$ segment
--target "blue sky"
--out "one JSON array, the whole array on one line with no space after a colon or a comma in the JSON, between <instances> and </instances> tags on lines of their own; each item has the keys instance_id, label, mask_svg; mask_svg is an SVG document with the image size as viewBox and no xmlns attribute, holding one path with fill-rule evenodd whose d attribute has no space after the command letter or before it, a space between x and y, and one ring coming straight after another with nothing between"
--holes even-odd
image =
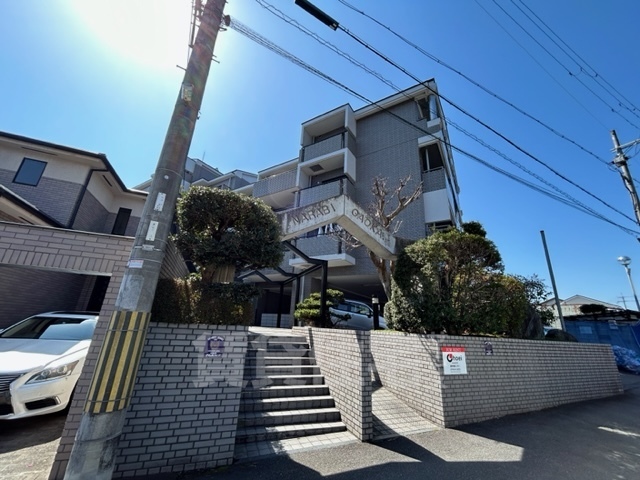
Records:
<instances>
[{"instance_id":1,"label":"blue sky","mask_svg":"<svg viewBox=\"0 0 640 480\"><path fill-rule=\"evenodd\" d=\"M613 159L610 130L615 128L622 144L640 138L640 111L629 111L640 104L640 54L636 22L640 15L640 2L633 0L452 0L448 1L416 0L347 0L432 54L577 143L582 149L552 133L400 41L335 0L315 0L316 5L420 79L436 78L441 93L565 177L632 219L631 201L618 174L605 164ZM0 130L106 154L128 187L148 179L154 170L183 74L176 64L185 66L191 0L58 0L54 2L10 2L0 2ZM479 220L502 253L507 272L528 275L536 273L550 284L539 231L545 230L560 297L580 294L615 303L624 295L630 307L633 302L627 277L615 258L628 254L640 270L640 245L637 236L534 191L460 154L454 154L465 221ZM214 62L190 153L225 172L241 169L254 172L298 156L301 123L346 102L359 108L363 103L231 30L220 33ZM224 12L373 101L395 92L388 86L345 61L267 11L254 0L230 0ZM444 113L449 120L613 222L638 232L639 227L499 138L444 101ZM343 32L330 30L294 5L293 0L268 0L286 14L404 89L416 83L357 44ZM594 69L632 105L627 110L594 82L591 70L579 68L518 10L529 8ZM452 144L497 167L551 189L451 125L449 131ZM630 158L630 169L640 179L639 156ZM530 33L558 62L542 49L526 32ZM525 33L505 12L525 27Z\"/></svg>"}]
</instances>

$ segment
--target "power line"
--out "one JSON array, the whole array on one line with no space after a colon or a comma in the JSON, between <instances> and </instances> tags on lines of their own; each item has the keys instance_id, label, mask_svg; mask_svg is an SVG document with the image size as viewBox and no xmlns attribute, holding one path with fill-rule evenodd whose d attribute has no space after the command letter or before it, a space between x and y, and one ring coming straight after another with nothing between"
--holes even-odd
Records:
<instances>
[{"instance_id":1,"label":"power line","mask_svg":"<svg viewBox=\"0 0 640 480\"><path fill-rule=\"evenodd\" d=\"M453 107L462 113L486 128L516 149L552 172L552 173L614 211L635 223L635 220L584 188L556 170L552 167L524 149L506 136L475 116L470 113L442 94L438 93L440 97ZM388 63L401 71L418 83L428 88L419 78L414 75L369 44L352 33L341 24L338 28L344 32L353 39Z\"/></svg>"},{"instance_id":2,"label":"power line","mask_svg":"<svg viewBox=\"0 0 640 480\"><path fill-rule=\"evenodd\" d=\"M590 74L586 69L582 69L596 81L600 79L631 107L630 108L622 101L603 86L602 87L619 102L619 104L631 112L637 117L640 118L637 113L638 108L600 74L570 46L529 7L525 4L523 0L519 0L522 5L555 37L572 53L577 57L588 70L592 70ZM535 22L524 12L523 13L535 24ZM573 59L580 67L580 63ZM571 59L571 56L565 52ZM522 11L517 5L515 6Z\"/></svg>"},{"instance_id":3,"label":"power line","mask_svg":"<svg viewBox=\"0 0 640 480\"><path fill-rule=\"evenodd\" d=\"M455 108L482 125L526 155L533 159L547 168L555 174L572 185L596 199L619 214L625 217L635 223L635 220L625 214L553 169L548 165L527 152L503 135L476 117L467 112L447 98L440 94L441 99L442 98ZM310 31L274 7L264 0L255 0L262 6L282 20L297 28L326 46L330 45L333 51L341 52L342 56L351 61L351 56L347 55L329 42L321 39L314 33L310 33ZM418 83L424 85L420 79L392 61L387 57L347 30L344 26L338 25L337 27L353 38L359 43L410 77ZM376 72L375 76L383 81L397 90L400 90ZM360 66L359 62L355 65ZM476 136L476 141L479 141Z\"/></svg>"},{"instance_id":4,"label":"power line","mask_svg":"<svg viewBox=\"0 0 640 480\"><path fill-rule=\"evenodd\" d=\"M618 172L610 161L605 160L567 136L524 110L478 82L461 71L448 64L436 56L427 51L391 28L365 12L358 9L344 0L338 0L339 2L385 29L408 45L416 50L423 55L442 66L463 78L481 90L514 109L526 117L537 123L563 140L567 141L605 165L613 172ZM588 113L590 112L583 106ZM255 0L260 3L260 0ZM579 103L577 99L573 98Z\"/></svg>"},{"instance_id":5,"label":"power line","mask_svg":"<svg viewBox=\"0 0 640 480\"><path fill-rule=\"evenodd\" d=\"M237 20L231 19L229 27L234 30L297 65L339 88L362 101L375 107L425 134L442 142L447 146L471 158L480 160L483 164L490 165L482 160L458 147L453 146L451 143L433 135L418 125L414 124L386 108L362 95L290 53L264 37ZM640 232L636 232L613 221L592 210L589 214L615 226L632 235L638 235ZM581 205L573 207L579 209L588 208ZM566 200L561 199L562 203L569 204ZM561 198L554 195L552 198ZM500 169L490 167L497 171ZM530 182L522 181L527 184Z\"/></svg>"},{"instance_id":6,"label":"power line","mask_svg":"<svg viewBox=\"0 0 640 480\"><path fill-rule=\"evenodd\" d=\"M640 128L625 117L592 89L568 68L552 53L544 46L523 26L495 0L492 0L495 5L508 17L548 55L569 74L570 77L574 78L595 97L605 105L614 113L634 128L638 129ZM477 4L478 0L475 0Z\"/></svg>"}]
</instances>

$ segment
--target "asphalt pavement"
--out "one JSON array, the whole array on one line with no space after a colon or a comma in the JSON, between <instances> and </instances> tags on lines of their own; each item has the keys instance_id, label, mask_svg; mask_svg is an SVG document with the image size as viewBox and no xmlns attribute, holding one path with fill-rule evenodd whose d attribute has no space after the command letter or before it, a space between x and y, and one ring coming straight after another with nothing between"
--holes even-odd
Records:
<instances>
[{"instance_id":1,"label":"asphalt pavement","mask_svg":"<svg viewBox=\"0 0 640 480\"><path fill-rule=\"evenodd\" d=\"M339 447L319 449L236 464L215 470L178 475L160 475L147 477L143 480L293 480L304 479L361 480L426 478L430 479L543 480L549 479L570 480L640 480L640 375L621 374L626 391L621 396L566 405L538 412L511 416L452 429L443 429L371 443L354 443ZM11 422L0 422L0 479L5 480L47 480L64 422L64 415L51 415Z\"/></svg>"},{"instance_id":2,"label":"asphalt pavement","mask_svg":"<svg viewBox=\"0 0 640 480\"><path fill-rule=\"evenodd\" d=\"M621 374L626 393L619 396L567 405L532 413L515 415L453 429L445 429L372 443L362 443L267 458L259 461L240 463L213 471L179 476L156 476L155 479L206 480L234 480L239 479L266 480L330 479L335 480L430 479L543 480L547 479L572 480L640 480L640 375Z\"/></svg>"}]
</instances>

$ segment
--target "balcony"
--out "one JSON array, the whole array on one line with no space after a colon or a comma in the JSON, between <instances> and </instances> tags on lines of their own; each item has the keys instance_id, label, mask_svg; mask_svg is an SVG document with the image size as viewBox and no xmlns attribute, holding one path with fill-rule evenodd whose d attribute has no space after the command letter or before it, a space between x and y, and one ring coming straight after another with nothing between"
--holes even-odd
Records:
<instances>
[{"instance_id":1,"label":"balcony","mask_svg":"<svg viewBox=\"0 0 640 480\"><path fill-rule=\"evenodd\" d=\"M259 198L272 207L277 209L287 207L292 205L294 200L294 194L297 189L296 183L297 169L296 168L283 172L261 179L254 184L253 191L253 196Z\"/></svg>"},{"instance_id":2,"label":"balcony","mask_svg":"<svg viewBox=\"0 0 640 480\"><path fill-rule=\"evenodd\" d=\"M296 247L308 256L312 258L327 261L329 267L351 266L356 264L356 259L346 253L343 243L339 240L329 235L318 235L313 237L300 238L296 240ZM299 257L295 257L289 260L289 265L295 269L300 269L307 268L312 265Z\"/></svg>"},{"instance_id":3,"label":"balcony","mask_svg":"<svg viewBox=\"0 0 640 480\"><path fill-rule=\"evenodd\" d=\"M339 150L346 148L354 155L356 155L356 138L351 132L347 130L315 143L303 147L301 151L301 162L311 161L312 160L319 157L336 152Z\"/></svg>"},{"instance_id":4,"label":"balcony","mask_svg":"<svg viewBox=\"0 0 640 480\"><path fill-rule=\"evenodd\" d=\"M422 173L423 192L431 192L446 189L446 173L444 167L442 167L427 171Z\"/></svg>"},{"instance_id":5,"label":"balcony","mask_svg":"<svg viewBox=\"0 0 640 480\"><path fill-rule=\"evenodd\" d=\"M333 181L312 187L302 189L297 192L296 207L302 207L344 194L353 199L355 188L352 182L347 177L341 177Z\"/></svg>"}]
</instances>

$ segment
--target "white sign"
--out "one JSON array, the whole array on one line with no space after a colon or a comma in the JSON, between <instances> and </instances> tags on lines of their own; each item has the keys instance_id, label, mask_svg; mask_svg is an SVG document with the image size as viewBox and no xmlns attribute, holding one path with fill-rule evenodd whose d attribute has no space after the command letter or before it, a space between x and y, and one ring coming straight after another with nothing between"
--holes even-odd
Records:
<instances>
[{"instance_id":1,"label":"white sign","mask_svg":"<svg viewBox=\"0 0 640 480\"><path fill-rule=\"evenodd\" d=\"M130 268L143 268L143 265L144 261L140 259L136 259L132 260L129 260L127 266Z\"/></svg>"},{"instance_id":2,"label":"white sign","mask_svg":"<svg viewBox=\"0 0 640 480\"><path fill-rule=\"evenodd\" d=\"M441 347L444 373L446 375L456 375L467 374L465 347Z\"/></svg>"},{"instance_id":3,"label":"white sign","mask_svg":"<svg viewBox=\"0 0 640 480\"><path fill-rule=\"evenodd\" d=\"M147 231L146 240L149 241L154 241L158 227L158 222L156 221L150 221L149 227Z\"/></svg>"},{"instance_id":4,"label":"white sign","mask_svg":"<svg viewBox=\"0 0 640 480\"><path fill-rule=\"evenodd\" d=\"M166 194L162 192L159 192L156 198L156 201L154 206L154 210L157 211L162 211L165 202L166 196Z\"/></svg>"}]
</instances>

